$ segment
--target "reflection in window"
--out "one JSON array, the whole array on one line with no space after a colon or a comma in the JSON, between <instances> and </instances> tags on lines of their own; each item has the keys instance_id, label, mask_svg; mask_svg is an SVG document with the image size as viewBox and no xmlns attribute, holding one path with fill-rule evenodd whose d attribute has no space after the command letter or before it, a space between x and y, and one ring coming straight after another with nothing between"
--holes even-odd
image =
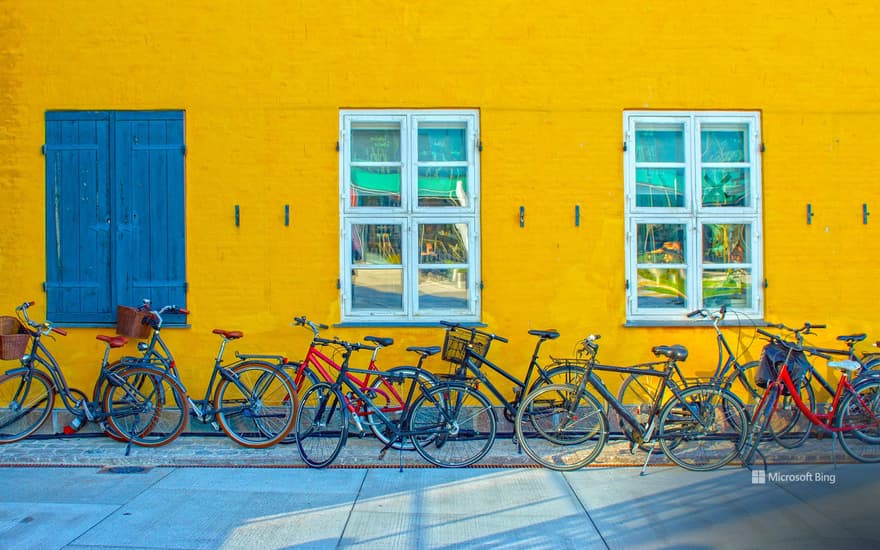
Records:
<instances>
[{"instance_id":1,"label":"reflection in window","mask_svg":"<svg viewBox=\"0 0 880 550\"><path fill-rule=\"evenodd\" d=\"M403 310L403 286L402 281L403 273L401 269L353 269L351 279L352 308L356 310Z\"/></svg>"},{"instance_id":2,"label":"reflection in window","mask_svg":"<svg viewBox=\"0 0 880 550\"><path fill-rule=\"evenodd\" d=\"M379 265L394 264L398 266L401 262L401 226L388 224L352 224L352 243L351 250L353 263Z\"/></svg>"}]
</instances>

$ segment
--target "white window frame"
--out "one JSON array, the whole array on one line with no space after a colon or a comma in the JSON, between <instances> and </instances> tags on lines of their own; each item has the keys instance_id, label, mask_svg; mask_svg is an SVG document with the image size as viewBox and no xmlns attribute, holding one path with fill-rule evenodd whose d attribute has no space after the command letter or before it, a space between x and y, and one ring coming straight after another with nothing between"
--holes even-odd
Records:
<instances>
[{"instance_id":1,"label":"white window frame","mask_svg":"<svg viewBox=\"0 0 880 550\"><path fill-rule=\"evenodd\" d=\"M626 295L626 323L674 324L686 321L685 313L703 307L703 242L703 224L747 224L751 226L751 263L735 264L751 268L751 303L745 307L738 305L733 306L737 311L755 318L763 318L764 293L762 227L761 119L759 111L708 112L699 111L625 111L623 117L625 137L624 170L625 191ZM636 128L653 125L683 124L684 131L685 206L681 207L641 207L636 205ZM685 244L682 251L685 268L685 304L674 308L638 307L638 287L637 228L639 224L681 224L686 226ZM744 207L702 207L700 182L703 166L701 155L701 130L705 125L747 125L748 131L749 161L732 167L747 167L749 171L749 201ZM711 264L709 268L725 268L725 264ZM669 264L656 264L657 267L669 267Z\"/></svg>"},{"instance_id":2,"label":"white window frame","mask_svg":"<svg viewBox=\"0 0 880 550\"><path fill-rule=\"evenodd\" d=\"M481 309L480 274L480 215L479 110L340 110L339 198L340 202L340 285L341 315L343 323L378 323L401 324L435 323L441 320L465 322L479 322ZM351 227L356 224L401 224L401 267L403 278L403 302L401 311L378 309L354 309L351 293L353 269L388 269L388 267L352 264ZM418 230L419 224L468 224L467 238L468 256L466 287L468 297L466 309L419 309L419 271L420 247ZM379 125L399 124L401 129L401 184L400 205L393 207L351 206L351 150L350 143L352 127L370 123ZM418 125L433 123L465 124L467 161L451 162L445 165L467 167L468 184L466 206L418 206ZM443 163L428 163L442 168Z\"/></svg>"}]
</instances>

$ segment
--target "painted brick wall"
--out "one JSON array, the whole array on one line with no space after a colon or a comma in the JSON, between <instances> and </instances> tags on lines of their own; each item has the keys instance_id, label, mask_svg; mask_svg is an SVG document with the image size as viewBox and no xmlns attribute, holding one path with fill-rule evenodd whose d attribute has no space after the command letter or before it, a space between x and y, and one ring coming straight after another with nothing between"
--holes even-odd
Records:
<instances>
[{"instance_id":1,"label":"painted brick wall","mask_svg":"<svg viewBox=\"0 0 880 550\"><path fill-rule=\"evenodd\" d=\"M679 342L692 348L691 372L705 372L714 368L712 333L703 329L625 329L622 116L624 109L745 109L762 111L764 154L766 318L794 325L805 320L829 323L828 341L837 333L864 330L878 337L874 295L880 205L878 115L877 29L880 18L876 2L707 2L561 1L535 8L519 2L357 2L105 1L59 0L49 3L0 0L0 274L0 312L31 298L45 306L41 283L45 279L43 137L46 109L185 109L186 115L187 251L191 329L166 332L193 390L205 381L216 341L211 328L243 329L247 336L235 349L302 355L308 334L287 325L296 313L331 323L338 321L338 112L340 108L479 108L481 112L482 182L483 317L490 329L512 340L495 348L492 355L515 370L524 369L532 344L526 329L556 327L564 336L546 351L563 356L588 332L603 333L603 358L622 362L645 360L652 344ZM52 345L76 385L90 385L101 349L91 329L79 329ZM439 329L339 329L340 336L394 335L400 343L386 354L386 365L408 361L403 346L442 342ZM292 225L283 226L283 205L291 205ZM863 226L861 204L877 213ZM804 223L807 202L816 212L812 225ZM526 206L526 228L518 227L519 205ZM573 227L574 205L581 205L581 227ZM241 227L232 224L235 204L241 207Z\"/></svg>"}]
</instances>

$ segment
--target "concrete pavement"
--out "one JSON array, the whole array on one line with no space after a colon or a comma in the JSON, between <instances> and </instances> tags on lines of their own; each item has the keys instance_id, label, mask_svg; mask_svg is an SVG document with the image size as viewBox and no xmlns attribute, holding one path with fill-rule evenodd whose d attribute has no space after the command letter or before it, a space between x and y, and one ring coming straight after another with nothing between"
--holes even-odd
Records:
<instances>
[{"instance_id":1,"label":"concrete pavement","mask_svg":"<svg viewBox=\"0 0 880 550\"><path fill-rule=\"evenodd\" d=\"M299 468L146 468L124 474L101 468L11 467L0 469L0 545L4 548L159 548L163 549L242 548L385 548L578 548L872 548L880 542L877 525L880 465L790 465L771 469L778 477L758 484L750 471L735 467L707 473L695 473L672 467L653 467L641 478L637 468L590 468L565 474L538 468L405 469L345 468L318 470Z\"/></svg>"}]
</instances>

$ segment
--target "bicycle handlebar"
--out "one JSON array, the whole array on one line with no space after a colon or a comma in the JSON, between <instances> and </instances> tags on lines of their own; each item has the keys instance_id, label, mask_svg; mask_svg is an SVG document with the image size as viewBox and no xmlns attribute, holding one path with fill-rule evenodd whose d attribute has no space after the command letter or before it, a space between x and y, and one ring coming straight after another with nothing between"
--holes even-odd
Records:
<instances>
[{"instance_id":1,"label":"bicycle handlebar","mask_svg":"<svg viewBox=\"0 0 880 550\"><path fill-rule=\"evenodd\" d=\"M379 347L355 342L350 342L342 340L337 337L330 339L317 337L312 341L319 345L337 345L342 347L349 351L355 351L364 350L375 351Z\"/></svg>"},{"instance_id":2,"label":"bicycle handlebar","mask_svg":"<svg viewBox=\"0 0 880 550\"><path fill-rule=\"evenodd\" d=\"M474 335L479 334L487 337L491 340L496 340L503 343L509 343L508 339L493 333L484 332L474 328L465 326L459 323L444 321L440 320L440 324L448 328L446 329L459 329L469 331Z\"/></svg>"},{"instance_id":3,"label":"bicycle handlebar","mask_svg":"<svg viewBox=\"0 0 880 550\"><path fill-rule=\"evenodd\" d=\"M691 318L698 316L701 316L705 318L710 318L716 323L724 319L727 311L727 305L722 305L717 311L711 312L706 309L698 309L690 312L686 314L686 317Z\"/></svg>"},{"instance_id":4,"label":"bicycle handlebar","mask_svg":"<svg viewBox=\"0 0 880 550\"><path fill-rule=\"evenodd\" d=\"M30 319L30 318L27 312L28 308L34 306L36 301L28 301L15 308L16 313L20 315L27 324L29 326L37 330L38 334L47 335L51 332L53 332L63 336L67 336L67 331L54 327L51 322L47 320L42 323L38 323Z\"/></svg>"}]
</instances>

